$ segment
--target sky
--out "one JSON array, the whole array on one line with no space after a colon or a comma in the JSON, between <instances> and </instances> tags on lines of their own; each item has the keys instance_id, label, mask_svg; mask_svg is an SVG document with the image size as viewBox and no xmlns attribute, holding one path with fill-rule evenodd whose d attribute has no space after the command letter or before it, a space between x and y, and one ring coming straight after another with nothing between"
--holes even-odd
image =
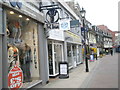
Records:
<instances>
[{"instance_id":1,"label":"sky","mask_svg":"<svg viewBox=\"0 0 120 90\"><path fill-rule=\"evenodd\" d=\"M118 31L118 3L120 0L71 0L77 2L78 2L81 8L83 7L86 11L86 18L88 21L92 23L92 25L106 25L110 30L114 31ZM69 0L64 0L67 1L71 1Z\"/></svg>"}]
</instances>

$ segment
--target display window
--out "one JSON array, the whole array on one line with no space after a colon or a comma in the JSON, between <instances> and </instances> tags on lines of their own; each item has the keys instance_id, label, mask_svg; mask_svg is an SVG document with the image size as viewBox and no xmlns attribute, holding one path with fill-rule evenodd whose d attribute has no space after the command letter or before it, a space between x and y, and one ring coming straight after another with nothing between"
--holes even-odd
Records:
<instances>
[{"instance_id":1,"label":"display window","mask_svg":"<svg viewBox=\"0 0 120 90\"><path fill-rule=\"evenodd\" d=\"M67 44L67 53L68 65L70 67L72 67L72 53L71 44Z\"/></svg>"},{"instance_id":2,"label":"display window","mask_svg":"<svg viewBox=\"0 0 120 90\"><path fill-rule=\"evenodd\" d=\"M81 48L80 44L77 48L77 63L78 65L81 61Z\"/></svg>"},{"instance_id":3,"label":"display window","mask_svg":"<svg viewBox=\"0 0 120 90\"><path fill-rule=\"evenodd\" d=\"M39 69L38 52L38 34L37 23L33 20L32 20L25 16L18 13L16 13L13 11L7 10L9 11L6 11L7 16L6 19L7 20L6 23L7 40L8 50L8 72L16 65L20 67L23 73L23 86L27 83L35 81L40 79L39 71L40 67Z\"/></svg>"}]
</instances>

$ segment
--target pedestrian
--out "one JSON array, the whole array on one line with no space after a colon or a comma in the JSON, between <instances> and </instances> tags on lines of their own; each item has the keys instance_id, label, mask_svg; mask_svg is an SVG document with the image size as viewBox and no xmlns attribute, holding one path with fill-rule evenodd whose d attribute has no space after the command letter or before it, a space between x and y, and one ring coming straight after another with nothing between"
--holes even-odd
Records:
<instances>
[{"instance_id":1,"label":"pedestrian","mask_svg":"<svg viewBox=\"0 0 120 90\"><path fill-rule=\"evenodd\" d=\"M113 50L112 49L110 51L112 57L113 53Z\"/></svg>"},{"instance_id":2,"label":"pedestrian","mask_svg":"<svg viewBox=\"0 0 120 90\"><path fill-rule=\"evenodd\" d=\"M108 55L108 50L106 50L106 54Z\"/></svg>"},{"instance_id":3,"label":"pedestrian","mask_svg":"<svg viewBox=\"0 0 120 90\"><path fill-rule=\"evenodd\" d=\"M90 57L90 61L94 61L94 51L95 50L91 49Z\"/></svg>"},{"instance_id":4,"label":"pedestrian","mask_svg":"<svg viewBox=\"0 0 120 90\"><path fill-rule=\"evenodd\" d=\"M95 57L97 61L97 53L95 53Z\"/></svg>"}]
</instances>

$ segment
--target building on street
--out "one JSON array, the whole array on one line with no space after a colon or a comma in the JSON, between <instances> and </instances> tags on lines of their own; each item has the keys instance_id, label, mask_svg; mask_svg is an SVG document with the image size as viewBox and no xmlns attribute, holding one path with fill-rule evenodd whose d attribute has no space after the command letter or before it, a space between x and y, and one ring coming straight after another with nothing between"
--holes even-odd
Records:
<instances>
[{"instance_id":1,"label":"building on street","mask_svg":"<svg viewBox=\"0 0 120 90\"><path fill-rule=\"evenodd\" d=\"M97 27L101 28L99 29L103 31L103 38L104 44L103 53L105 54L109 54L110 53L110 49L112 49L113 44L112 39L113 41L112 36L112 35L109 31L108 27L104 25L98 25Z\"/></svg>"},{"instance_id":2,"label":"building on street","mask_svg":"<svg viewBox=\"0 0 120 90\"><path fill-rule=\"evenodd\" d=\"M46 44L47 40L45 37L44 32L44 28L43 26L44 22L43 15L40 11L39 13L39 3L23 2L13 2L6 0L8 1L0 1L0 38L1 42L0 44L1 48L0 49L0 66L1 68L0 73L0 78L2 78L0 82L0 88L7 88L9 83L11 84L12 82L8 82L8 76L9 72L14 66L15 65L19 66L22 70L23 74L23 86L21 87L25 88L29 87L29 88L34 85L40 83L46 83L48 80L46 76L47 75L48 75L46 71L45 71L47 63L46 53L47 55ZM44 54L43 52L44 50Z\"/></svg>"}]
</instances>

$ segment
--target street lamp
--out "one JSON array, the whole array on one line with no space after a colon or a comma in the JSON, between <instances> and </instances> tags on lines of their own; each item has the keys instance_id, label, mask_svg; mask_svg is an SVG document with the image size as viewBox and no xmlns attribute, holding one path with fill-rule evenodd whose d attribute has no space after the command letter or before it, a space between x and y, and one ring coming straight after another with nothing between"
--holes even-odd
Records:
<instances>
[{"instance_id":1,"label":"street lamp","mask_svg":"<svg viewBox=\"0 0 120 90\"><path fill-rule=\"evenodd\" d=\"M82 16L83 22L84 34L84 52L85 60L86 68L86 72L89 72L88 64L87 53L86 41L86 37L85 24L85 16L86 12L83 7L82 10L80 12Z\"/></svg>"}]
</instances>

